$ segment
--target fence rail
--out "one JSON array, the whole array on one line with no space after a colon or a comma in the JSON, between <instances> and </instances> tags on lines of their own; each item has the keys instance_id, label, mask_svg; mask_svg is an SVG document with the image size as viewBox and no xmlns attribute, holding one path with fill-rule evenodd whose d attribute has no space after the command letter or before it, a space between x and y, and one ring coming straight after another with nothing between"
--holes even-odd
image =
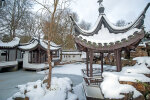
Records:
<instances>
[{"instance_id":1,"label":"fence rail","mask_svg":"<svg viewBox=\"0 0 150 100\"><path fill-rule=\"evenodd\" d=\"M93 68L92 75L93 73L93 77L89 77L89 72L87 76L87 70L86 69L82 69L83 78L87 86L88 85L92 85L96 86L100 84L103 80L101 70L98 68Z\"/></svg>"}]
</instances>

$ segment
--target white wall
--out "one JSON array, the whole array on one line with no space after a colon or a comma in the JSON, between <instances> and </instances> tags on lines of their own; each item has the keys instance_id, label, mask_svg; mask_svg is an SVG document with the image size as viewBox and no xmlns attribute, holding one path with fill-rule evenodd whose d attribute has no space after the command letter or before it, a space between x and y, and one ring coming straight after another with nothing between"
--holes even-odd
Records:
<instances>
[{"instance_id":1,"label":"white wall","mask_svg":"<svg viewBox=\"0 0 150 100\"><path fill-rule=\"evenodd\" d=\"M71 54L65 54L67 55L63 54L62 55L62 62L71 62L78 61L82 61L81 56L81 54L77 54L79 55L75 54L77 55Z\"/></svg>"},{"instance_id":2,"label":"white wall","mask_svg":"<svg viewBox=\"0 0 150 100\"><path fill-rule=\"evenodd\" d=\"M32 63L33 64L29 63L28 58L29 60L28 56L29 58L29 51L25 51L23 58L23 68L29 69L33 69L37 70L38 69L43 69L48 67L48 64L42 63L40 64L38 64L34 63L36 64ZM54 65L52 61L52 67Z\"/></svg>"}]
</instances>

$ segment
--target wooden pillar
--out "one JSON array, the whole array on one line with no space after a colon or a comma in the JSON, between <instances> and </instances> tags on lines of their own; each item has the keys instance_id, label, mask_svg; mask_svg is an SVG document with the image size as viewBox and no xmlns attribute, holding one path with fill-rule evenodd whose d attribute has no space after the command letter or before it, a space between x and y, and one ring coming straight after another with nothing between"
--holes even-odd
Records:
<instances>
[{"instance_id":1,"label":"wooden pillar","mask_svg":"<svg viewBox=\"0 0 150 100\"><path fill-rule=\"evenodd\" d=\"M16 51L15 60L17 60L17 48Z\"/></svg>"},{"instance_id":2,"label":"wooden pillar","mask_svg":"<svg viewBox=\"0 0 150 100\"><path fill-rule=\"evenodd\" d=\"M5 61L7 61L8 55L8 51L6 51L6 56Z\"/></svg>"},{"instance_id":3,"label":"wooden pillar","mask_svg":"<svg viewBox=\"0 0 150 100\"><path fill-rule=\"evenodd\" d=\"M126 51L124 52L125 54L125 59L130 59L130 50L128 48L124 50Z\"/></svg>"},{"instance_id":4,"label":"wooden pillar","mask_svg":"<svg viewBox=\"0 0 150 100\"><path fill-rule=\"evenodd\" d=\"M92 67L93 63L93 50L90 50L90 77L93 77L93 65Z\"/></svg>"},{"instance_id":5,"label":"wooden pillar","mask_svg":"<svg viewBox=\"0 0 150 100\"><path fill-rule=\"evenodd\" d=\"M9 61L9 55L10 51L8 49L7 56L8 56L7 61Z\"/></svg>"},{"instance_id":6,"label":"wooden pillar","mask_svg":"<svg viewBox=\"0 0 150 100\"><path fill-rule=\"evenodd\" d=\"M31 51L31 63L33 63L33 51Z\"/></svg>"},{"instance_id":7,"label":"wooden pillar","mask_svg":"<svg viewBox=\"0 0 150 100\"><path fill-rule=\"evenodd\" d=\"M103 53L100 53L101 65L101 73L103 73Z\"/></svg>"},{"instance_id":8,"label":"wooden pillar","mask_svg":"<svg viewBox=\"0 0 150 100\"><path fill-rule=\"evenodd\" d=\"M88 64L89 66L88 60L89 62L89 53L87 49L86 56L86 64L87 76L89 76L89 67Z\"/></svg>"},{"instance_id":9,"label":"wooden pillar","mask_svg":"<svg viewBox=\"0 0 150 100\"><path fill-rule=\"evenodd\" d=\"M38 55L38 63L40 63L40 48L38 48L38 52L39 50Z\"/></svg>"},{"instance_id":10,"label":"wooden pillar","mask_svg":"<svg viewBox=\"0 0 150 100\"><path fill-rule=\"evenodd\" d=\"M121 51L122 50L119 49L115 50L115 56L117 69L117 72L121 71L122 67L121 66Z\"/></svg>"}]
</instances>

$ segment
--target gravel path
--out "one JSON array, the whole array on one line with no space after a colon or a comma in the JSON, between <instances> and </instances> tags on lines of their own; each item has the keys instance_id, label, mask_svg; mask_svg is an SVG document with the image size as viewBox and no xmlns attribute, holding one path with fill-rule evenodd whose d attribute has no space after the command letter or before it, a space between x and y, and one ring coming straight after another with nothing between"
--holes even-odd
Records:
<instances>
[{"instance_id":1,"label":"gravel path","mask_svg":"<svg viewBox=\"0 0 150 100\"><path fill-rule=\"evenodd\" d=\"M7 100L7 98L8 98L18 91L19 90L15 87L18 85L24 84L28 82L32 82L37 80L41 80L43 79L45 75L39 74L35 73L37 72L28 71L18 70L20 71L10 72L0 73L0 100ZM56 77L69 77L72 81L74 86L75 86L81 83L82 82L82 78L81 76L73 75L56 74L55 74L51 76Z\"/></svg>"}]
</instances>

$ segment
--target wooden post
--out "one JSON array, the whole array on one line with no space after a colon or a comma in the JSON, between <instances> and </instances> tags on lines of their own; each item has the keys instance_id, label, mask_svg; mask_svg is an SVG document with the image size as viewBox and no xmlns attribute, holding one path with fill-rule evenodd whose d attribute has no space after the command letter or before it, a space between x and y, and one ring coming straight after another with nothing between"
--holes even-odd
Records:
<instances>
[{"instance_id":1,"label":"wooden post","mask_svg":"<svg viewBox=\"0 0 150 100\"><path fill-rule=\"evenodd\" d=\"M100 53L101 63L101 73L103 73L103 53Z\"/></svg>"},{"instance_id":2,"label":"wooden post","mask_svg":"<svg viewBox=\"0 0 150 100\"><path fill-rule=\"evenodd\" d=\"M8 55L8 53L7 55L8 51L6 51L6 56L5 61L7 61Z\"/></svg>"},{"instance_id":3,"label":"wooden post","mask_svg":"<svg viewBox=\"0 0 150 100\"><path fill-rule=\"evenodd\" d=\"M17 48L16 51L15 60L17 60L17 54L18 56L17 52Z\"/></svg>"},{"instance_id":4,"label":"wooden post","mask_svg":"<svg viewBox=\"0 0 150 100\"><path fill-rule=\"evenodd\" d=\"M38 46L38 52L39 50L38 57L38 63L40 63L40 48Z\"/></svg>"},{"instance_id":5,"label":"wooden post","mask_svg":"<svg viewBox=\"0 0 150 100\"><path fill-rule=\"evenodd\" d=\"M117 72L121 71L122 67L121 69L121 51L122 50L119 49L115 50L115 56L116 60Z\"/></svg>"},{"instance_id":6,"label":"wooden post","mask_svg":"<svg viewBox=\"0 0 150 100\"><path fill-rule=\"evenodd\" d=\"M125 52L125 59L130 59L130 50L127 48L126 47L124 54Z\"/></svg>"},{"instance_id":7,"label":"wooden post","mask_svg":"<svg viewBox=\"0 0 150 100\"><path fill-rule=\"evenodd\" d=\"M93 63L93 50L90 50L90 77L93 77L93 65L92 67Z\"/></svg>"},{"instance_id":8,"label":"wooden post","mask_svg":"<svg viewBox=\"0 0 150 100\"><path fill-rule=\"evenodd\" d=\"M31 63L33 63L33 51L31 51Z\"/></svg>"},{"instance_id":9,"label":"wooden post","mask_svg":"<svg viewBox=\"0 0 150 100\"><path fill-rule=\"evenodd\" d=\"M88 67L89 62L88 64L89 58L89 53L87 49L86 56L86 64L87 76L89 76L89 65Z\"/></svg>"},{"instance_id":10,"label":"wooden post","mask_svg":"<svg viewBox=\"0 0 150 100\"><path fill-rule=\"evenodd\" d=\"M8 49L7 56L8 56L7 61L9 61L9 55L10 51Z\"/></svg>"}]
</instances>

